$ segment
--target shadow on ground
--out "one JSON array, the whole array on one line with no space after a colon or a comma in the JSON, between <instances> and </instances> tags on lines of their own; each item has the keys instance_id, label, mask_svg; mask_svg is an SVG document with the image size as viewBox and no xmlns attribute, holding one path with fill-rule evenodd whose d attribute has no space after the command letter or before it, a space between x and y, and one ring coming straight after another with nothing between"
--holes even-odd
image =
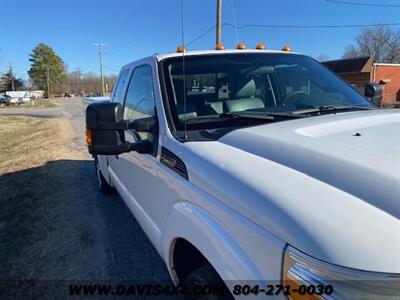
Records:
<instances>
[{"instance_id":1,"label":"shadow on ground","mask_svg":"<svg viewBox=\"0 0 400 300\"><path fill-rule=\"evenodd\" d=\"M83 280L98 281L141 281L170 283L168 274L163 262L118 194L106 196L98 192L92 161L59 160L49 162L43 166L7 174L0 176L0 281L15 280L66 280L79 281Z\"/></svg>"}]
</instances>

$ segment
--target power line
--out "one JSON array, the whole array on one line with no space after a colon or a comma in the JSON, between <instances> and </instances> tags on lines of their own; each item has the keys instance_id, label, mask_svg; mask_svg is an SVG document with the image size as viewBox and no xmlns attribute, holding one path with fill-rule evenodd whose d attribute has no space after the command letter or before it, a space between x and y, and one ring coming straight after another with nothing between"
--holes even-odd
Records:
<instances>
[{"instance_id":1,"label":"power line","mask_svg":"<svg viewBox=\"0 0 400 300\"><path fill-rule=\"evenodd\" d=\"M375 3L367 3L350 1L334 0L324 0L327 2L335 3L339 4L348 5L361 6L380 7L400 7L400 5L396 4Z\"/></svg>"},{"instance_id":2,"label":"power line","mask_svg":"<svg viewBox=\"0 0 400 300\"><path fill-rule=\"evenodd\" d=\"M389 23L367 24L361 24L331 25L285 25L263 24L247 24L236 26L232 24L228 23L224 23L226 26L239 29L244 29L253 27L268 28L301 28L305 29L326 28L360 28L365 27L388 26L400 26L400 22L396 22L394 23Z\"/></svg>"},{"instance_id":3,"label":"power line","mask_svg":"<svg viewBox=\"0 0 400 300\"><path fill-rule=\"evenodd\" d=\"M212 26L205 31L194 39L190 41L190 42L186 44L187 47L199 40L210 32L214 30L216 27L216 25L214 25Z\"/></svg>"},{"instance_id":4,"label":"power line","mask_svg":"<svg viewBox=\"0 0 400 300\"><path fill-rule=\"evenodd\" d=\"M367 24L358 24L336 25L284 25L262 24L254 24L236 25L229 23L223 23L221 27L227 26L232 28L241 30L242 29L258 27L263 28L276 28L292 29L294 28L313 29L338 28L361 28L366 27L389 26L400 26L400 22L395 23L389 23ZM198 36L186 44L187 47L193 44L205 36L210 32L216 28L216 25L213 25L206 30Z\"/></svg>"},{"instance_id":5,"label":"power line","mask_svg":"<svg viewBox=\"0 0 400 300\"><path fill-rule=\"evenodd\" d=\"M237 26L236 10L235 9L234 0L230 0L231 4L231 5L233 20L234 25ZM238 31L239 30L235 29L235 34L236 42L238 45L239 41L239 36Z\"/></svg>"},{"instance_id":6,"label":"power line","mask_svg":"<svg viewBox=\"0 0 400 300\"><path fill-rule=\"evenodd\" d=\"M121 70L113 67L110 67L106 65L102 66L104 67L104 69L114 72L118 72Z\"/></svg>"}]
</instances>

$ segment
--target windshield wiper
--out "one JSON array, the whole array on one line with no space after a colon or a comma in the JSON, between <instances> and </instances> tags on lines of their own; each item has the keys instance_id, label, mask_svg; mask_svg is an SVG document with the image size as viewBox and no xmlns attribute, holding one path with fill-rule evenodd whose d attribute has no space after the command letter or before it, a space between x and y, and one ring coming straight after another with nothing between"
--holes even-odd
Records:
<instances>
[{"instance_id":1,"label":"windshield wiper","mask_svg":"<svg viewBox=\"0 0 400 300\"><path fill-rule=\"evenodd\" d=\"M194 118L190 118L186 119L186 123L203 123L216 121L237 120L243 120L247 119L258 120L266 120L275 121L279 120L303 118L308 115L294 115L290 113L266 112L250 112L242 111L240 112L231 112L212 115L199 116Z\"/></svg>"},{"instance_id":2,"label":"windshield wiper","mask_svg":"<svg viewBox=\"0 0 400 300\"><path fill-rule=\"evenodd\" d=\"M302 115L297 115L289 113L267 112L269 111L263 112L249 112L244 111L240 112L235 112L223 113L219 115L220 118L239 119L251 119L270 120L274 120L278 118L283 119L304 118L302 117L306 117Z\"/></svg>"},{"instance_id":3,"label":"windshield wiper","mask_svg":"<svg viewBox=\"0 0 400 300\"><path fill-rule=\"evenodd\" d=\"M300 110L291 112L291 114L296 115L304 115L316 113L323 113L330 112L334 113L340 111L364 110L371 110L375 109L373 107L357 106L348 105L340 106L336 106L332 105L330 106L321 106L309 109Z\"/></svg>"}]
</instances>

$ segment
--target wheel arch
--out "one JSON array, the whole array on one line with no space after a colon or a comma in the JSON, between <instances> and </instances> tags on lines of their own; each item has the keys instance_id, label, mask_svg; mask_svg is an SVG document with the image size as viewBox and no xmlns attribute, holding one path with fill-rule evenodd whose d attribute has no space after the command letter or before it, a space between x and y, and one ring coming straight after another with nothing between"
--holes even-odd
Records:
<instances>
[{"instance_id":1,"label":"wheel arch","mask_svg":"<svg viewBox=\"0 0 400 300\"><path fill-rule=\"evenodd\" d=\"M179 283L182 279L185 272L181 265L177 266L177 256L189 265L191 263L187 258L193 259L193 255L188 254L182 254L182 250L195 251L194 256L197 262L194 263L208 262L216 271L223 280L254 280L261 277L254 264L235 240L228 231L203 209L191 203L185 202L181 202L174 205L168 216L163 237L162 244L164 258L171 276L175 283ZM190 269L191 266L185 266Z\"/></svg>"},{"instance_id":2,"label":"wheel arch","mask_svg":"<svg viewBox=\"0 0 400 300\"><path fill-rule=\"evenodd\" d=\"M174 276L174 280L177 280L179 282L184 282L188 275L195 270L200 267L208 264L208 265L213 266L207 259L194 245L184 238L178 237L171 242L171 247L169 256L170 264L173 268ZM185 263L185 262L189 260L189 263Z\"/></svg>"}]
</instances>

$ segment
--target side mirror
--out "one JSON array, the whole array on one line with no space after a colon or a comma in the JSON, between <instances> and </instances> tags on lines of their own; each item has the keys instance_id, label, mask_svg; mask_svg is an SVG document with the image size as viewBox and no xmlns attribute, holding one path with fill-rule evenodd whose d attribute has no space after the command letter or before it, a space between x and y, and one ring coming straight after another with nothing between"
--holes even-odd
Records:
<instances>
[{"instance_id":1,"label":"side mirror","mask_svg":"<svg viewBox=\"0 0 400 300\"><path fill-rule=\"evenodd\" d=\"M379 84L373 83L369 83L365 86L365 90L364 95L372 101L377 107L381 107L382 95L382 88Z\"/></svg>"},{"instance_id":2,"label":"side mirror","mask_svg":"<svg viewBox=\"0 0 400 300\"><path fill-rule=\"evenodd\" d=\"M121 104L104 101L89 104L86 110L86 140L89 153L93 155L116 155L132 151L137 151L140 153L151 153L151 146L149 141L141 141L137 143L131 143L126 141L124 131L128 129L134 129L140 131L152 132L156 122L154 117L143 119L136 121L127 121L123 120L123 110Z\"/></svg>"}]
</instances>

